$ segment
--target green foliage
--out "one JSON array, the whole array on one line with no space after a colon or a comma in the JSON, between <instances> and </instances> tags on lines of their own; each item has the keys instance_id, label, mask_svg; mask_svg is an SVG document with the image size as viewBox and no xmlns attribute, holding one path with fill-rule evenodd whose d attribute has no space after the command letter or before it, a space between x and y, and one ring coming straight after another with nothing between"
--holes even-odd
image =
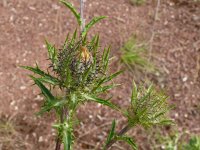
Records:
<instances>
[{"instance_id":1,"label":"green foliage","mask_svg":"<svg viewBox=\"0 0 200 150\"><path fill-rule=\"evenodd\" d=\"M34 67L26 66L21 66L21 68L23 68L32 72L40 76L41 77L36 79L44 83L48 83L55 86L55 85L59 85L60 83L58 82L60 82L57 78L52 76L48 73L45 72L41 70L37 64L36 65L35 69Z\"/></svg>"},{"instance_id":2,"label":"green foliage","mask_svg":"<svg viewBox=\"0 0 200 150\"><path fill-rule=\"evenodd\" d=\"M110 143L113 138L114 138L115 134L116 121L114 119L112 123L111 129L107 138L104 148L105 150L105 146Z\"/></svg>"},{"instance_id":3,"label":"green foliage","mask_svg":"<svg viewBox=\"0 0 200 150\"><path fill-rule=\"evenodd\" d=\"M174 150L181 149L181 144L180 142L181 134L178 133L178 132L174 132L169 135L167 136L160 135L159 139L162 146L164 148L167 150Z\"/></svg>"},{"instance_id":4,"label":"green foliage","mask_svg":"<svg viewBox=\"0 0 200 150\"><path fill-rule=\"evenodd\" d=\"M119 141L124 141L128 144L130 145L133 150L137 150L137 146L135 142L131 137L125 136L118 136L115 138Z\"/></svg>"},{"instance_id":5,"label":"green foliage","mask_svg":"<svg viewBox=\"0 0 200 150\"><path fill-rule=\"evenodd\" d=\"M112 109L117 110L121 110L117 107L119 106L117 106L112 103L108 101L110 100L106 100L92 96L88 95L83 95L84 98L88 100L93 101L106 106L110 107Z\"/></svg>"},{"instance_id":6,"label":"green foliage","mask_svg":"<svg viewBox=\"0 0 200 150\"><path fill-rule=\"evenodd\" d=\"M149 62L146 54L145 53L146 49L144 44L138 45L135 37L133 36L127 41L121 49L122 54L121 57L121 61L127 66L129 70L134 71L134 69L144 70L149 72L153 72L155 71L155 67Z\"/></svg>"},{"instance_id":7,"label":"green foliage","mask_svg":"<svg viewBox=\"0 0 200 150\"><path fill-rule=\"evenodd\" d=\"M138 88L135 83L133 83L133 87L131 99L131 104L126 113L125 114L127 117L131 126L136 126L134 125L139 124L143 126L144 127L150 127L154 125L162 125L171 124L172 122L172 120L168 119L167 115L166 115L168 111L172 109L172 106L169 106L167 102L167 97L164 93L160 92L157 92L153 86L152 85L147 88L145 86L141 86Z\"/></svg>"},{"instance_id":8,"label":"green foliage","mask_svg":"<svg viewBox=\"0 0 200 150\"><path fill-rule=\"evenodd\" d=\"M175 128L176 129L171 128L173 129L169 132L164 134L166 134L167 135L163 135L163 131L159 129L156 129L156 133L157 134L153 133L153 137L150 138L154 138L154 139L156 142L156 144L152 144L152 149L157 149L174 150L200 150L200 136L198 135L192 135L188 132L184 131L180 132ZM189 140L186 144L186 141L188 138L189 137L191 138Z\"/></svg>"},{"instance_id":9,"label":"green foliage","mask_svg":"<svg viewBox=\"0 0 200 150\"><path fill-rule=\"evenodd\" d=\"M94 18L87 24L84 31L78 37L77 30L75 30L71 37L69 33L68 34L61 49L57 50L57 48L46 40L46 44L50 61L50 65L46 71L41 70L36 63L36 67L22 66L22 68L31 71L35 75L29 75L36 85L37 85L45 99L41 110L38 114L46 113L53 110L57 113L58 121L53 127L57 129L57 133L58 139L57 144L59 144L59 139L64 145L64 150L72 150L75 139L73 132L75 125L74 121L76 117L76 113L79 106L89 102L95 102L101 104L121 113L127 118L128 127L133 127L137 124L147 127L158 124L166 124L171 123L171 120L167 119L166 114L170 108L166 102L167 98L165 95L156 92L152 85L147 89L143 87L137 88L136 83L134 86L131 99L131 103L129 109L125 111L115 104L111 102L111 98L107 99L100 98L100 94L104 93L120 85L111 81L123 72L119 71L112 74L109 73L110 47L103 50L103 54L100 54L102 50L99 43L99 36L97 35L88 40L87 35L88 30L95 24L106 17L103 16ZM134 140L128 136L123 134L119 134L115 132L116 123L113 121L111 129L104 148L107 149L109 144L118 140L127 142L133 149L137 149L137 147ZM76 18L80 27L82 24L80 15L72 5L68 2L61 0L62 3L69 9L70 9ZM138 57L135 62L145 65L145 61ZM125 62L129 64L129 59L122 57ZM53 90L59 90L60 94L54 94ZM124 47L129 50L130 43ZM126 56L126 52L123 56Z\"/></svg>"},{"instance_id":10,"label":"green foliage","mask_svg":"<svg viewBox=\"0 0 200 150\"><path fill-rule=\"evenodd\" d=\"M46 46L48 50L49 58L51 61L53 66L54 65L56 64L58 59L57 55L57 51L55 47L56 46L51 45L46 39ZM55 65L54 67L56 67Z\"/></svg>"},{"instance_id":11,"label":"green foliage","mask_svg":"<svg viewBox=\"0 0 200 150\"><path fill-rule=\"evenodd\" d=\"M141 5L145 3L147 1L145 0L130 0L131 4L136 5Z\"/></svg>"},{"instance_id":12,"label":"green foliage","mask_svg":"<svg viewBox=\"0 0 200 150\"><path fill-rule=\"evenodd\" d=\"M188 143L183 146L183 149L186 150L200 150L200 136L192 136Z\"/></svg>"},{"instance_id":13,"label":"green foliage","mask_svg":"<svg viewBox=\"0 0 200 150\"><path fill-rule=\"evenodd\" d=\"M82 34L84 36L85 36L89 29L98 22L103 19L107 17L105 16L101 16L99 17L95 17L86 25L84 30Z\"/></svg>"},{"instance_id":14,"label":"green foliage","mask_svg":"<svg viewBox=\"0 0 200 150\"><path fill-rule=\"evenodd\" d=\"M64 0L60 0L60 2L64 4L73 14L75 17L77 21L79 26L82 26L83 22L81 18L80 13L78 13L78 12L74 6L70 3ZM81 35L83 36L81 37L85 37L85 36L91 27L101 20L107 17L105 16L101 16L97 17L92 18L92 20L85 26L84 30Z\"/></svg>"},{"instance_id":15,"label":"green foliage","mask_svg":"<svg viewBox=\"0 0 200 150\"><path fill-rule=\"evenodd\" d=\"M80 27L82 23L81 17L79 13L77 11L73 6L72 4L64 0L60 0L60 2L64 4L73 14L76 18L76 19L78 23Z\"/></svg>"}]
</instances>

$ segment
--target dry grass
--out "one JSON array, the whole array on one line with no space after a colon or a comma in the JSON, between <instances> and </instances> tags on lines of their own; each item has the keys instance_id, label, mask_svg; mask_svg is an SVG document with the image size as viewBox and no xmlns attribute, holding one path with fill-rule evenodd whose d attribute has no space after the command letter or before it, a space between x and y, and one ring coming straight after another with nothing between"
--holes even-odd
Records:
<instances>
[{"instance_id":1,"label":"dry grass","mask_svg":"<svg viewBox=\"0 0 200 150\"><path fill-rule=\"evenodd\" d=\"M9 150L17 148L21 150L23 150L25 148L25 144L24 141L20 135L16 130L16 127L13 121L12 123L12 120L3 118L3 120L1 117L0 122L0 150Z\"/></svg>"}]
</instances>

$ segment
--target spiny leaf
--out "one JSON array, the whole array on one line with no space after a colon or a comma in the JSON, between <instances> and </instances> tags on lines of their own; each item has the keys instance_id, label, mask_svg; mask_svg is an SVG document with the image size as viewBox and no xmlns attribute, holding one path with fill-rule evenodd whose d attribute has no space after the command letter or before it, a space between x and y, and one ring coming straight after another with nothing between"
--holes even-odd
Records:
<instances>
[{"instance_id":1,"label":"spiny leaf","mask_svg":"<svg viewBox=\"0 0 200 150\"><path fill-rule=\"evenodd\" d=\"M68 33L65 40L63 47L63 49L66 49L66 47L68 43L69 37L69 33Z\"/></svg>"},{"instance_id":2,"label":"spiny leaf","mask_svg":"<svg viewBox=\"0 0 200 150\"><path fill-rule=\"evenodd\" d=\"M87 70L84 71L83 76L83 81L86 81L88 77L88 75L91 73L92 67L91 65Z\"/></svg>"},{"instance_id":3,"label":"spiny leaf","mask_svg":"<svg viewBox=\"0 0 200 150\"><path fill-rule=\"evenodd\" d=\"M85 27L84 32L83 30L82 36L84 36L92 26L101 20L107 17L105 16L101 16L97 17L94 17Z\"/></svg>"},{"instance_id":4,"label":"spiny leaf","mask_svg":"<svg viewBox=\"0 0 200 150\"><path fill-rule=\"evenodd\" d=\"M77 29L75 30L70 43L72 45L74 45L77 35Z\"/></svg>"},{"instance_id":5,"label":"spiny leaf","mask_svg":"<svg viewBox=\"0 0 200 150\"><path fill-rule=\"evenodd\" d=\"M111 80L123 72L124 71L119 71L113 74L108 77L107 76L103 82L104 83L105 83Z\"/></svg>"},{"instance_id":6,"label":"spiny leaf","mask_svg":"<svg viewBox=\"0 0 200 150\"><path fill-rule=\"evenodd\" d=\"M35 114L38 115L42 115L46 112L48 112L52 109L55 108L55 109L59 107L64 105L66 102L65 100L59 101L61 100L55 100L52 102L53 101L45 102L41 109L38 113Z\"/></svg>"},{"instance_id":7,"label":"spiny leaf","mask_svg":"<svg viewBox=\"0 0 200 150\"><path fill-rule=\"evenodd\" d=\"M49 57L51 60L53 64L57 61L57 51L54 45L50 44L47 40L45 40L48 51Z\"/></svg>"},{"instance_id":8,"label":"spiny leaf","mask_svg":"<svg viewBox=\"0 0 200 150\"><path fill-rule=\"evenodd\" d=\"M55 99L55 98L47 88L43 85L41 81L36 78L32 76L30 76L34 81L35 83L40 89L42 93L45 97L47 101L54 101Z\"/></svg>"},{"instance_id":9,"label":"spiny leaf","mask_svg":"<svg viewBox=\"0 0 200 150\"><path fill-rule=\"evenodd\" d=\"M86 99L92 101L96 102L109 107L116 110L120 110L119 107L112 103L107 100L106 100L99 98L95 97L95 96L83 94L82 96Z\"/></svg>"},{"instance_id":10,"label":"spiny leaf","mask_svg":"<svg viewBox=\"0 0 200 150\"><path fill-rule=\"evenodd\" d=\"M127 142L132 148L133 150L137 150L138 149L136 144L134 140L130 137L126 136L117 136L116 139L119 140Z\"/></svg>"},{"instance_id":11,"label":"spiny leaf","mask_svg":"<svg viewBox=\"0 0 200 150\"><path fill-rule=\"evenodd\" d=\"M38 74L38 75L42 76L42 78L38 78L38 80L41 80L39 81L49 83L53 85L58 85L59 84L59 80L58 79L54 77L49 74L48 74L43 71L37 66L36 68L28 66L20 66L20 67L28 70L33 72L34 73Z\"/></svg>"},{"instance_id":12,"label":"spiny leaf","mask_svg":"<svg viewBox=\"0 0 200 150\"><path fill-rule=\"evenodd\" d=\"M115 129L116 123L114 119L112 123L111 129L107 138L105 145L107 145L113 138L115 134Z\"/></svg>"},{"instance_id":13,"label":"spiny leaf","mask_svg":"<svg viewBox=\"0 0 200 150\"><path fill-rule=\"evenodd\" d=\"M109 76L102 79L98 82L97 86L93 88L92 92L95 92L102 84L107 82L111 80L123 72L121 71L119 71Z\"/></svg>"},{"instance_id":14,"label":"spiny leaf","mask_svg":"<svg viewBox=\"0 0 200 150\"><path fill-rule=\"evenodd\" d=\"M39 78L37 79L44 83L48 83L55 86L55 85L59 85L59 81L55 78L45 77L41 77L43 78Z\"/></svg>"},{"instance_id":15,"label":"spiny leaf","mask_svg":"<svg viewBox=\"0 0 200 150\"><path fill-rule=\"evenodd\" d=\"M50 75L41 70L37 65L34 69L34 67L26 66L20 66L20 67L28 70L33 72L34 73L35 73L42 76L50 76Z\"/></svg>"},{"instance_id":16,"label":"spiny leaf","mask_svg":"<svg viewBox=\"0 0 200 150\"><path fill-rule=\"evenodd\" d=\"M109 60L109 56L111 48L112 47L108 47L107 51L105 48L104 50L102 58L103 65L104 71L106 71L108 66Z\"/></svg>"},{"instance_id":17,"label":"spiny leaf","mask_svg":"<svg viewBox=\"0 0 200 150\"><path fill-rule=\"evenodd\" d=\"M64 4L67 8L69 8L72 13L73 13L76 18L79 25L80 27L82 23L80 15L75 8L74 6L73 8L73 5L71 3L67 2L64 0L60 0L60 2Z\"/></svg>"},{"instance_id":18,"label":"spiny leaf","mask_svg":"<svg viewBox=\"0 0 200 150\"><path fill-rule=\"evenodd\" d=\"M118 86L120 86L120 84L111 84L113 85L108 85L101 87L100 87L97 89L96 90L97 93L102 93L112 89Z\"/></svg>"}]
</instances>

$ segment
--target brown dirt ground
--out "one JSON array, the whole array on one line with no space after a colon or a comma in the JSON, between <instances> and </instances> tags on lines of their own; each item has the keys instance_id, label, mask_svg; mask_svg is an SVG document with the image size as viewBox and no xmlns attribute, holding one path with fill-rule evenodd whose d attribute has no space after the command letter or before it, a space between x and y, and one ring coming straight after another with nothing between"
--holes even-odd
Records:
<instances>
[{"instance_id":1,"label":"brown dirt ground","mask_svg":"<svg viewBox=\"0 0 200 150\"><path fill-rule=\"evenodd\" d=\"M152 48L152 59L161 71L158 75L149 75L149 79L157 84L157 86L164 88L170 97L170 102L176 104L176 109L171 112L171 116L177 124L179 131L187 130L192 133L200 134L200 65L200 3L192 0L170 0L161 1L156 21L154 21L156 6L156 0L148 2L141 6L132 6L129 0L86 0L86 19L89 20L93 16L105 15L110 17L103 21L90 31L91 35L97 32L100 32L102 46L108 45L112 45L112 54L117 57L112 64L112 72L122 67L118 63L120 48L123 44L132 34L136 34L138 39L147 42ZM46 115L40 119L33 114L38 111L39 107L42 103L42 98L36 95L39 93L37 87L31 87L32 82L27 76L28 73L17 66L22 65L34 65L36 60L44 69L48 64L47 59L47 51L44 45L44 39L47 38L59 46L64 40L67 33L72 31L77 26L74 18L69 11L62 6L55 0L34 0L30 1L24 0L1 0L0 3L0 117L1 123L6 121L10 125L8 133L0 130L0 149L5 150L54 150L55 131L51 127L55 121L55 117L51 114ZM117 128L119 129L125 121L120 115L106 108L92 104L87 104L79 110L78 117L81 122L74 133L77 138L75 149L93 149L97 148L105 138L113 118L117 118L119 122ZM127 98L130 94L131 80L133 75L127 72L118 78L117 82L122 83L122 87L111 92L114 96L113 101L122 106L126 106L128 102ZM141 149L146 150L151 149L150 145L152 138L151 134L147 133L139 127L128 133L135 138ZM129 146L118 143L113 148L114 150L129 149ZM153 42L151 42L152 32L154 32ZM78 6L78 1L74 1L75 6ZM164 130L169 130L169 127Z\"/></svg>"}]
</instances>

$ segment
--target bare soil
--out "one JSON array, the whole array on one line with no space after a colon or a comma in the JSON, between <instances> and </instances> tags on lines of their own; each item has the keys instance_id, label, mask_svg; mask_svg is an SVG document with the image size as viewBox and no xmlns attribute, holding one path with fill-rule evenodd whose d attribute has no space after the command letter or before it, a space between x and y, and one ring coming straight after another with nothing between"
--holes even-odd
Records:
<instances>
[{"instance_id":1,"label":"bare soil","mask_svg":"<svg viewBox=\"0 0 200 150\"><path fill-rule=\"evenodd\" d=\"M149 46L151 59L161 71L155 75L147 75L148 79L167 92L171 103L175 104L176 108L169 114L177 122L177 127L180 132L186 130L194 134L200 134L200 46L200 3L193 0L165 0L157 7L157 0L151 0L140 6L133 6L129 0L87 0L85 12L86 22L94 16L105 15L110 17L95 26L90 32L90 34L100 33L102 46L112 45L112 54L115 58L111 66L113 72L121 68L121 64L119 63L120 49L125 41L134 33L140 41L145 41ZM44 43L45 38L54 43L59 47L64 40L68 32L72 32L77 25L74 16L56 0L34 0L30 1L24 0L17 1L1 0L0 3L0 126L7 123L6 127L0 129L0 150L53 150L55 146L55 138L56 134L52 127L55 122L55 117L51 112L43 117L37 117L33 114L38 111L42 103L42 97L38 95L39 91L36 86L31 86L32 82L27 76L28 72L19 68L20 65L34 65L36 61L43 68L48 67L47 52ZM91 103L81 107L78 113L78 117L80 122L75 132L77 139L74 149L99 149L106 137L113 118L117 118L118 122L117 130L125 124L126 120L114 112L106 108ZM113 95L113 101L123 107L127 106L131 90L131 83L134 73L126 72L121 76L115 81L123 85L119 88L108 93ZM141 149L146 150L151 149L150 144L153 138L149 132L145 132L140 126L127 133L135 138ZM127 145L117 143L112 150L130 149ZM146 79L146 75L142 74L138 80L142 80ZM73 1L75 6L79 6L77 1ZM170 127L166 127L164 131L167 133ZM158 8L157 17L155 18L156 8Z\"/></svg>"}]
</instances>

